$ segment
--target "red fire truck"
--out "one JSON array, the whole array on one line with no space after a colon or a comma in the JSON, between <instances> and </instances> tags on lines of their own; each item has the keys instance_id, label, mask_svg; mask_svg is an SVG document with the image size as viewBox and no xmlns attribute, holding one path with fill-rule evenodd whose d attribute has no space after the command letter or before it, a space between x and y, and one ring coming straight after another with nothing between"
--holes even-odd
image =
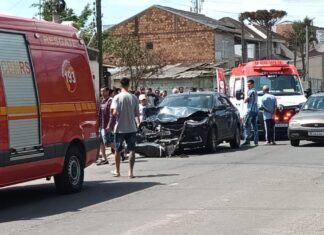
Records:
<instances>
[{"instance_id":1,"label":"red fire truck","mask_svg":"<svg viewBox=\"0 0 324 235\"><path fill-rule=\"evenodd\" d=\"M262 88L265 85L269 86L271 94L275 95L277 99L278 107L277 111L274 117L275 123L276 134L281 135L287 135L287 131L289 120L295 113L296 108L306 101L306 97L304 95L303 88L296 67L281 60L262 60L258 61L252 61L245 64L241 64L237 67L232 69L229 84L230 92L229 90L229 95L232 102L238 109L242 119L247 109L247 104L243 102L243 101L247 94L247 80L254 80L254 86L257 91L259 97L258 101L259 105L261 104ZM259 114L259 131L264 133L264 126L262 113Z\"/></svg>"},{"instance_id":2,"label":"red fire truck","mask_svg":"<svg viewBox=\"0 0 324 235\"><path fill-rule=\"evenodd\" d=\"M54 176L55 185L59 192L66 193L78 191L82 189L85 168L95 161L98 153L98 132L95 96L86 48L82 40L78 37L77 30L71 27L48 22L0 15L0 154L0 187L40 178L46 178Z\"/></svg>"}]
</instances>

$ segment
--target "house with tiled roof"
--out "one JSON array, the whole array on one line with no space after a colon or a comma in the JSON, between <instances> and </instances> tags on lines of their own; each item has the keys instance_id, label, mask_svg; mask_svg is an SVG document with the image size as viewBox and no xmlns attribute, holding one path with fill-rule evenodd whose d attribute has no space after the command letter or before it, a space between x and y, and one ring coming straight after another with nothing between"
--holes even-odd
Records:
<instances>
[{"instance_id":1,"label":"house with tiled roof","mask_svg":"<svg viewBox=\"0 0 324 235\"><path fill-rule=\"evenodd\" d=\"M126 35L131 36L148 49L165 54L167 64L187 63L185 64L198 63L220 63L229 68L234 66L235 55L234 50L234 36L235 30L219 21L211 18L204 15L180 10L168 7L157 5L153 6L110 28L114 35Z\"/></svg>"},{"instance_id":2,"label":"house with tiled roof","mask_svg":"<svg viewBox=\"0 0 324 235\"><path fill-rule=\"evenodd\" d=\"M220 20L213 19L204 15L159 5L154 5L141 12L109 28L114 35L127 36L135 40L148 50L162 55L165 62L173 68L174 66L189 69L191 73L188 73L194 77L190 78L181 74L176 74L177 84L188 84L199 87L202 83L205 88L212 89L215 85L215 74L211 74L208 66L196 66L195 64L204 64L222 67L228 70L242 61L241 50L241 27L240 22L227 17ZM250 60L264 58L263 50L266 41L258 31L245 25L245 39L248 43L248 53ZM154 81L155 86L168 90L165 86L173 87L176 81L169 77L158 75ZM107 53L104 57L104 63L109 64L113 64ZM192 71L198 67L200 72L202 67L206 68L208 67L208 71L199 73ZM170 79L162 83L162 79ZM272 42L277 43L276 38ZM173 74L173 71L167 74Z\"/></svg>"},{"instance_id":3,"label":"house with tiled roof","mask_svg":"<svg viewBox=\"0 0 324 235\"><path fill-rule=\"evenodd\" d=\"M267 38L266 33L266 29L260 26L253 24L244 25L244 38L247 45L247 54L249 60L262 59L266 58L266 50L267 46L266 44ZM286 42L284 37L272 31L272 58L274 59L291 60L294 54L285 46ZM229 17L225 17L219 20L219 21L229 26L235 27L236 33L234 38L235 42L235 54L241 59L242 53L241 39L242 37L242 26L241 22Z\"/></svg>"}]
</instances>

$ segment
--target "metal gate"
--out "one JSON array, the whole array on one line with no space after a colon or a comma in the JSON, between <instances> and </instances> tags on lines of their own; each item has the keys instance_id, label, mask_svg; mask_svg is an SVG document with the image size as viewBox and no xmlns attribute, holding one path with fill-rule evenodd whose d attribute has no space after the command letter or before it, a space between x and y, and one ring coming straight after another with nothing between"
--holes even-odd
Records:
<instances>
[{"instance_id":1,"label":"metal gate","mask_svg":"<svg viewBox=\"0 0 324 235\"><path fill-rule=\"evenodd\" d=\"M7 109L9 128L9 144L10 148L17 151L32 148L41 144L40 133L40 127L39 110L36 87L30 58L26 40L24 35L12 33L0 32L0 62L1 76L3 80Z\"/></svg>"}]
</instances>

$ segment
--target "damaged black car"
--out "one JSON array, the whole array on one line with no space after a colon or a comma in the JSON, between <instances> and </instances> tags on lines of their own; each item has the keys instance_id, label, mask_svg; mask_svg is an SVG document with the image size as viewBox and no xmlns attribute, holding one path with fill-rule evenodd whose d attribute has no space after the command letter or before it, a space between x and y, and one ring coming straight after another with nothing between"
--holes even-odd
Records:
<instances>
[{"instance_id":1,"label":"damaged black car","mask_svg":"<svg viewBox=\"0 0 324 235\"><path fill-rule=\"evenodd\" d=\"M240 145L240 137L241 129L239 112L225 95L214 92L193 92L166 96L158 107L148 108L144 109L144 117L139 129L136 152L145 156L156 157L171 156L181 152L185 149L205 148L210 152L215 152L219 144L225 141L229 143L232 148L238 148Z\"/></svg>"}]
</instances>

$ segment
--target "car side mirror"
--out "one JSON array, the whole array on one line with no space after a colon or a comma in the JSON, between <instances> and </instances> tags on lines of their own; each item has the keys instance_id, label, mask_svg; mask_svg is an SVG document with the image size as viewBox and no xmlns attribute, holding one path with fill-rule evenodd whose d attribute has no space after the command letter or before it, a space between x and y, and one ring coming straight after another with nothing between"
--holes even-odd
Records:
<instances>
[{"instance_id":1,"label":"car side mirror","mask_svg":"<svg viewBox=\"0 0 324 235\"><path fill-rule=\"evenodd\" d=\"M244 99L244 94L241 90L237 90L239 91L236 91L235 95L237 100L241 100Z\"/></svg>"},{"instance_id":2,"label":"car side mirror","mask_svg":"<svg viewBox=\"0 0 324 235\"><path fill-rule=\"evenodd\" d=\"M219 104L221 105L216 105L218 106L214 107L214 110L225 110L226 109L226 105L222 104Z\"/></svg>"},{"instance_id":3,"label":"car side mirror","mask_svg":"<svg viewBox=\"0 0 324 235\"><path fill-rule=\"evenodd\" d=\"M296 107L294 111L296 112L294 113L298 113L300 110L300 109L298 106L297 109Z\"/></svg>"}]
</instances>

